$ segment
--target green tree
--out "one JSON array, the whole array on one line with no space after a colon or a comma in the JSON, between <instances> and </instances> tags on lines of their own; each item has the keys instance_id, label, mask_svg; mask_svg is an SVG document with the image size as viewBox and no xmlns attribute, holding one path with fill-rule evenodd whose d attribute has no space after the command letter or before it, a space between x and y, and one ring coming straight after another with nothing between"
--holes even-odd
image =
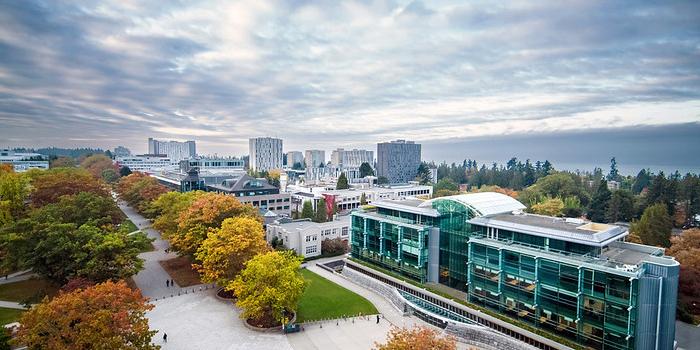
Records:
<instances>
[{"instance_id":1,"label":"green tree","mask_svg":"<svg viewBox=\"0 0 700 350\"><path fill-rule=\"evenodd\" d=\"M367 203L366 194L363 192L360 197L360 204L362 205L366 205Z\"/></svg>"},{"instance_id":2,"label":"green tree","mask_svg":"<svg viewBox=\"0 0 700 350\"><path fill-rule=\"evenodd\" d=\"M304 201L303 206L301 214L301 218L312 219L314 218L314 213L313 206L311 202L312 201Z\"/></svg>"},{"instance_id":3,"label":"green tree","mask_svg":"<svg viewBox=\"0 0 700 350\"><path fill-rule=\"evenodd\" d=\"M592 199L587 215L589 219L595 222L606 222L606 214L608 210L609 204L611 197L611 193L608 188L606 180L600 180L597 190Z\"/></svg>"},{"instance_id":4,"label":"green tree","mask_svg":"<svg viewBox=\"0 0 700 350\"><path fill-rule=\"evenodd\" d=\"M178 221L181 214L188 209L195 199L204 194L203 191L180 192L172 191L160 195L156 200L152 202L148 210L155 219L152 226L158 230L167 238L171 235L176 233L178 228Z\"/></svg>"},{"instance_id":5,"label":"green tree","mask_svg":"<svg viewBox=\"0 0 700 350\"><path fill-rule=\"evenodd\" d=\"M657 203L646 208L642 216L639 221L633 222L630 228L630 233L639 237L644 244L665 247L669 247L672 227L672 221L664 203Z\"/></svg>"},{"instance_id":6,"label":"green tree","mask_svg":"<svg viewBox=\"0 0 700 350\"><path fill-rule=\"evenodd\" d=\"M11 169L2 168L6 170L0 169L0 227L13 221L18 219L23 213L25 209L25 202L29 194L29 180L21 174L16 173Z\"/></svg>"},{"instance_id":7,"label":"green tree","mask_svg":"<svg viewBox=\"0 0 700 350\"><path fill-rule=\"evenodd\" d=\"M305 290L305 282L300 272L301 257L297 257L293 252L289 251L282 252L278 251L271 251L256 256L249 260L245 268L238 276L233 283L225 288L234 291L238 299L236 304L243 310L241 317L256 320L263 319L267 316L279 322L287 322L285 311L296 311L298 302Z\"/></svg>"},{"instance_id":8,"label":"green tree","mask_svg":"<svg viewBox=\"0 0 700 350\"><path fill-rule=\"evenodd\" d=\"M388 184L389 182L388 178L387 178L383 176L379 176L377 180L377 184L381 185Z\"/></svg>"},{"instance_id":9,"label":"green tree","mask_svg":"<svg viewBox=\"0 0 700 350\"><path fill-rule=\"evenodd\" d=\"M119 208L111 197L106 197L87 192L82 192L75 195L64 196L60 198L58 202L46 205L33 211L30 215L35 222L52 223L72 223L79 227L85 224L97 227L115 226L121 223L125 218L124 214Z\"/></svg>"},{"instance_id":10,"label":"green tree","mask_svg":"<svg viewBox=\"0 0 700 350\"><path fill-rule=\"evenodd\" d=\"M610 161L610 170L608 176L607 174L607 179L611 181L619 181L620 177L619 172L617 168L616 158L612 157Z\"/></svg>"},{"instance_id":11,"label":"green tree","mask_svg":"<svg viewBox=\"0 0 700 350\"><path fill-rule=\"evenodd\" d=\"M336 189L340 190L344 189L348 189L350 188L348 182L348 180L344 172L341 172L340 176L338 178L337 182Z\"/></svg>"},{"instance_id":12,"label":"green tree","mask_svg":"<svg viewBox=\"0 0 700 350\"><path fill-rule=\"evenodd\" d=\"M325 200L320 200L317 206L317 209L313 221L316 222L320 223L328 221L328 215L326 207L326 203Z\"/></svg>"},{"instance_id":13,"label":"green tree","mask_svg":"<svg viewBox=\"0 0 700 350\"><path fill-rule=\"evenodd\" d=\"M564 216L569 217L575 218L581 216L583 212L582 206L579 198L575 196L570 196L563 199L564 207L562 212Z\"/></svg>"},{"instance_id":14,"label":"green tree","mask_svg":"<svg viewBox=\"0 0 700 350\"><path fill-rule=\"evenodd\" d=\"M360 174L360 177L363 178L367 176L373 176L376 174L375 173L372 167L369 163L365 162L363 162L360 166L359 170Z\"/></svg>"},{"instance_id":15,"label":"green tree","mask_svg":"<svg viewBox=\"0 0 700 350\"><path fill-rule=\"evenodd\" d=\"M292 167L293 170L303 170L304 168L304 166L302 162L295 162Z\"/></svg>"},{"instance_id":16,"label":"green tree","mask_svg":"<svg viewBox=\"0 0 700 350\"><path fill-rule=\"evenodd\" d=\"M104 169L101 174L101 178L106 182L112 184L110 183L114 183L118 181L120 176L119 175L113 168L107 168L109 169Z\"/></svg>"},{"instance_id":17,"label":"green tree","mask_svg":"<svg viewBox=\"0 0 700 350\"><path fill-rule=\"evenodd\" d=\"M634 197L630 191L621 189L613 192L605 216L606 222L615 222L622 221L627 222L631 220L634 214Z\"/></svg>"},{"instance_id":18,"label":"green tree","mask_svg":"<svg viewBox=\"0 0 700 350\"><path fill-rule=\"evenodd\" d=\"M533 205L531 209L532 212L537 214L551 216L562 216L563 214L564 205L563 201L559 198L549 198L542 202L537 204Z\"/></svg>"},{"instance_id":19,"label":"green tree","mask_svg":"<svg viewBox=\"0 0 700 350\"><path fill-rule=\"evenodd\" d=\"M432 179L429 167L428 166L425 162L421 162L421 163L418 168L416 180L422 185L426 185L432 183Z\"/></svg>"},{"instance_id":20,"label":"green tree","mask_svg":"<svg viewBox=\"0 0 700 350\"><path fill-rule=\"evenodd\" d=\"M125 177L132 174L132 173L131 169L127 166L123 166L119 169L119 173L120 177Z\"/></svg>"},{"instance_id":21,"label":"green tree","mask_svg":"<svg viewBox=\"0 0 700 350\"><path fill-rule=\"evenodd\" d=\"M459 191L459 187L452 179L448 178L443 178L438 181L433 187L433 192L437 192L441 190L445 190L455 192Z\"/></svg>"},{"instance_id":22,"label":"green tree","mask_svg":"<svg viewBox=\"0 0 700 350\"><path fill-rule=\"evenodd\" d=\"M642 169L638 174L635 179L632 186L632 191L634 194L638 194L642 192L646 188L650 185L652 178L650 173L646 170Z\"/></svg>"},{"instance_id":23,"label":"green tree","mask_svg":"<svg viewBox=\"0 0 700 350\"><path fill-rule=\"evenodd\" d=\"M50 168L69 167L75 167L76 163L74 159L70 157L58 157L56 158L51 160L50 163Z\"/></svg>"}]
</instances>

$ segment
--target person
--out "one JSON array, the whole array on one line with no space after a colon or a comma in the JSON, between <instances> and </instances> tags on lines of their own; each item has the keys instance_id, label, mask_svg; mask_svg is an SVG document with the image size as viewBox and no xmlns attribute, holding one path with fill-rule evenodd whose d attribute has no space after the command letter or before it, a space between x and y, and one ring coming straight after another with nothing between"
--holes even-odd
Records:
<instances>
[{"instance_id":1,"label":"person","mask_svg":"<svg viewBox=\"0 0 700 350\"><path fill-rule=\"evenodd\" d=\"M175 286L174 281L172 278L170 281L171 286L175 287L173 286Z\"/></svg>"},{"instance_id":2,"label":"person","mask_svg":"<svg viewBox=\"0 0 700 350\"><path fill-rule=\"evenodd\" d=\"M164 333L163 338L163 342L166 343L167 343L167 333Z\"/></svg>"},{"instance_id":3,"label":"person","mask_svg":"<svg viewBox=\"0 0 700 350\"><path fill-rule=\"evenodd\" d=\"M170 281L166 279L166 287L169 287L170 285Z\"/></svg>"},{"instance_id":4,"label":"person","mask_svg":"<svg viewBox=\"0 0 700 350\"><path fill-rule=\"evenodd\" d=\"M380 319L379 315L376 315L376 324L379 324Z\"/></svg>"}]
</instances>

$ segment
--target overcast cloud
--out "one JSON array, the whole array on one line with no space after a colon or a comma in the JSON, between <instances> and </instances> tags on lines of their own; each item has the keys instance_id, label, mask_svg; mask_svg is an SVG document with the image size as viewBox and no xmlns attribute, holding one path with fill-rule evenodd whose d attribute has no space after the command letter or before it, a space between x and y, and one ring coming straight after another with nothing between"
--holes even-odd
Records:
<instances>
[{"instance_id":1,"label":"overcast cloud","mask_svg":"<svg viewBox=\"0 0 700 350\"><path fill-rule=\"evenodd\" d=\"M372 147L378 141L400 138L436 144L463 138L540 133L558 133L605 128L649 127L700 121L700 2L621 1L519 2L494 6L494 2L394 1L152 1L38 1L10 0L0 2L0 145L43 146L128 146L140 153L146 150L146 137L197 140L199 152L246 154L248 136L276 136L285 139L285 149L352 147Z\"/></svg>"}]
</instances>

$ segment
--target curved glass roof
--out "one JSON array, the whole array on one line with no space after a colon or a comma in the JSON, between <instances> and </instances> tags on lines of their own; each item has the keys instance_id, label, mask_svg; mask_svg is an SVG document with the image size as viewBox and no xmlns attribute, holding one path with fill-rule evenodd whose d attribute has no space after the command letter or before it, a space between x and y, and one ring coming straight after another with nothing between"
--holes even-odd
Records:
<instances>
[{"instance_id":1,"label":"curved glass roof","mask_svg":"<svg viewBox=\"0 0 700 350\"><path fill-rule=\"evenodd\" d=\"M493 192L480 192L482 193L463 194L437 198L426 201L419 205L419 207L431 207L435 201L448 200L462 204L473 210L475 216L487 216L506 213L510 213L517 210L522 210L526 208L522 203L511 197L504 194Z\"/></svg>"}]
</instances>

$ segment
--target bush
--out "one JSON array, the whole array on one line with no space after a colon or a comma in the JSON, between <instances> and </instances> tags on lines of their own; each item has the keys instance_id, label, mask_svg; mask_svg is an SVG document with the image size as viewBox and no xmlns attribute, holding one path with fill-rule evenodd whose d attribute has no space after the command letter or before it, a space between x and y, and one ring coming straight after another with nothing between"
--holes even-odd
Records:
<instances>
[{"instance_id":1,"label":"bush","mask_svg":"<svg viewBox=\"0 0 700 350\"><path fill-rule=\"evenodd\" d=\"M339 238L330 239L326 238L321 243L321 254L325 256L331 256L344 254L348 252L348 245L346 241Z\"/></svg>"}]
</instances>

